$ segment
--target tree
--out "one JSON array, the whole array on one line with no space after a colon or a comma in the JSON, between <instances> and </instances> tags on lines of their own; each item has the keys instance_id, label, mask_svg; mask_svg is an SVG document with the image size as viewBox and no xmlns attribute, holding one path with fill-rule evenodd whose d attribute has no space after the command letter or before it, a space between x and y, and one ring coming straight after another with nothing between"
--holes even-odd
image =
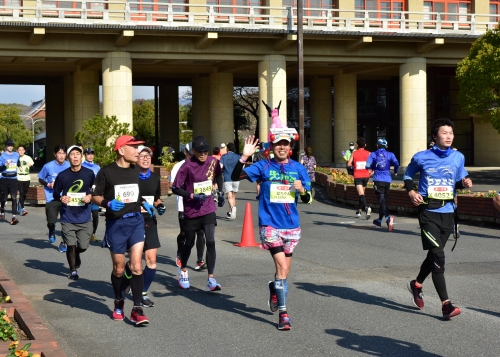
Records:
<instances>
[{"instance_id":1,"label":"tree","mask_svg":"<svg viewBox=\"0 0 500 357\"><path fill-rule=\"evenodd\" d=\"M14 106L4 105L6 104L0 104L0 142L2 147L3 144L8 138L13 140L16 145L27 145L32 143L32 135L31 130L28 129L19 115L20 110Z\"/></svg>"},{"instance_id":2,"label":"tree","mask_svg":"<svg viewBox=\"0 0 500 357\"><path fill-rule=\"evenodd\" d=\"M192 141L193 136L192 129L192 104L180 105L179 116L180 120L179 131L179 138L181 143L185 144Z\"/></svg>"},{"instance_id":3,"label":"tree","mask_svg":"<svg viewBox=\"0 0 500 357\"><path fill-rule=\"evenodd\" d=\"M77 143L81 143L84 147L90 147L94 149L95 153L95 161L102 166L108 165L116 160L116 155L113 149L116 138L122 135L134 135L134 132L129 131L129 123L120 123L116 117L117 116L108 117L110 116L103 117L100 115L95 115L95 116L83 122L82 130L77 132L75 135L75 139Z\"/></svg>"},{"instance_id":4,"label":"tree","mask_svg":"<svg viewBox=\"0 0 500 357\"><path fill-rule=\"evenodd\" d=\"M475 41L472 46L467 57L462 60L457 66L456 77L460 85L459 97L458 98L462 111L470 115L478 115L483 122L490 122L496 130L500 133L500 39L500 30L496 28L493 30L487 31L483 36Z\"/></svg>"},{"instance_id":5,"label":"tree","mask_svg":"<svg viewBox=\"0 0 500 357\"><path fill-rule=\"evenodd\" d=\"M259 90L255 87L234 87L233 93L234 107L235 129L240 130L248 129L252 121L255 121L256 125L255 134L258 138L259 132ZM243 115L245 118L244 122L242 119Z\"/></svg>"},{"instance_id":6,"label":"tree","mask_svg":"<svg viewBox=\"0 0 500 357\"><path fill-rule=\"evenodd\" d=\"M133 103L133 124L134 130L141 139L145 141L149 144L155 143L155 115L154 100L136 99Z\"/></svg>"}]
</instances>

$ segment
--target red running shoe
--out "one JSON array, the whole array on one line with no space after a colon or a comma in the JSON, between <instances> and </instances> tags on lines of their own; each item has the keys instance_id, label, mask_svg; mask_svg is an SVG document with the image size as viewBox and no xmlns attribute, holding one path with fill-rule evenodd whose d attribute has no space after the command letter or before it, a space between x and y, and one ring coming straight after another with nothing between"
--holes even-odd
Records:
<instances>
[{"instance_id":1,"label":"red running shoe","mask_svg":"<svg viewBox=\"0 0 500 357\"><path fill-rule=\"evenodd\" d=\"M135 323L136 326L147 324L149 323L149 320L144 314L142 307L134 307L131 312L130 320Z\"/></svg>"},{"instance_id":2,"label":"red running shoe","mask_svg":"<svg viewBox=\"0 0 500 357\"><path fill-rule=\"evenodd\" d=\"M417 280L413 280L408 283L408 289L412 295L412 301L415 306L420 309L424 309L424 304L422 288L417 288L415 284Z\"/></svg>"},{"instance_id":3,"label":"red running shoe","mask_svg":"<svg viewBox=\"0 0 500 357\"><path fill-rule=\"evenodd\" d=\"M278 330L290 330L291 328L290 319L286 311L279 313L279 317Z\"/></svg>"},{"instance_id":4,"label":"red running shoe","mask_svg":"<svg viewBox=\"0 0 500 357\"><path fill-rule=\"evenodd\" d=\"M181 267L182 263L181 265L181 260L179 255L176 255L176 265L177 267Z\"/></svg>"},{"instance_id":5,"label":"red running shoe","mask_svg":"<svg viewBox=\"0 0 500 357\"><path fill-rule=\"evenodd\" d=\"M116 320L123 320L124 318L124 314L123 310L124 306L124 300L115 300L114 303L114 310L112 316L113 319Z\"/></svg>"},{"instance_id":6,"label":"red running shoe","mask_svg":"<svg viewBox=\"0 0 500 357\"><path fill-rule=\"evenodd\" d=\"M452 317L459 315L461 312L461 311L458 307L454 307L451 303L452 302L448 301L444 303L442 307L443 318L447 320L451 318Z\"/></svg>"},{"instance_id":7,"label":"red running shoe","mask_svg":"<svg viewBox=\"0 0 500 357\"><path fill-rule=\"evenodd\" d=\"M394 216L389 216L388 221L387 219L388 231L391 232L392 232L394 228Z\"/></svg>"},{"instance_id":8,"label":"red running shoe","mask_svg":"<svg viewBox=\"0 0 500 357\"><path fill-rule=\"evenodd\" d=\"M15 225L19 223L19 220L15 217L13 217L10 223L11 225Z\"/></svg>"}]
</instances>

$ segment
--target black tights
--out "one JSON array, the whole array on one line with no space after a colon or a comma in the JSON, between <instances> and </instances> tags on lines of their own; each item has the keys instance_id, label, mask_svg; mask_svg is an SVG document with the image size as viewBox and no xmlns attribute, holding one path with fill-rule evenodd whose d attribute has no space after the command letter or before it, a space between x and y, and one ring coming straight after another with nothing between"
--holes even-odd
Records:
<instances>
[{"instance_id":1,"label":"black tights","mask_svg":"<svg viewBox=\"0 0 500 357\"><path fill-rule=\"evenodd\" d=\"M13 194L14 193L11 193L12 205L12 215L14 216L16 215L18 210L17 199L17 193ZM5 209L5 207L6 201L5 202L2 198L1 207L1 212L3 213ZM4 198L6 199L6 197Z\"/></svg>"},{"instance_id":2,"label":"black tights","mask_svg":"<svg viewBox=\"0 0 500 357\"><path fill-rule=\"evenodd\" d=\"M93 210L92 213L93 232L93 234L95 234L98 226L99 220L99 210Z\"/></svg>"},{"instance_id":3,"label":"black tights","mask_svg":"<svg viewBox=\"0 0 500 357\"><path fill-rule=\"evenodd\" d=\"M185 244L186 236L184 229L185 219L184 221L184 216L183 212L179 212L178 216L180 231L179 235L177 237L177 252L180 253L184 244ZM203 258L205 246L205 235L203 230L197 230L196 233L196 238L197 260L201 261Z\"/></svg>"},{"instance_id":4,"label":"black tights","mask_svg":"<svg viewBox=\"0 0 500 357\"><path fill-rule=\"evenodd\" d=\"M215 224L208 224L203 226L203 230L205 234L206 242L206 261L208 270L208 274L213 274L215 267L216 256L215 241ZM182 267L185 268L191 252L192 247L194 246L194 242L196 235L197 231L186 231L185 234L186 239L181 251L181 257Z\"/></svg>"},{"instance_id":5,"label":"black tights","mask_svg":"<svg viewBox=\"0 0 500 357\"><path fill-rule=\"evenodd\" d=\"M80 253L82 253L86 251L86 249L83 249L76 246L69 246L68 244L67 248L66 255L70 269L70 271L73 271L77 269L76 264L77 260L80 260L76 258L79 257Z\"/></svg>"},{"instance_id":6,"label":"black tights","mask_svg":"<svg viewBox=\"0 0 500 357\"><path fill-rule=\"evenodd\" d=\"M379 219L382 220L383 216L388 217L389 215L388 209L386 203L386 199L385 194L379 193L377 192L376 194L377 196L380 208L379 209Z\"/></svg>"},{"instance_id":7,"label":"black tights","mask_svg":"<svg viewBox=\"0 0 500 357\"><path fill-rule=\"evenodd\" d=\"M434 248L429 250L426 258L423 262L416 280L421 284L424 282L428 275L432 273L432 277L433 283L438 294L442 302L443 301L448 300L448 296L444 274L445 268L445 257L444 252L442 248Z\"/></svg>"}]
</instances>

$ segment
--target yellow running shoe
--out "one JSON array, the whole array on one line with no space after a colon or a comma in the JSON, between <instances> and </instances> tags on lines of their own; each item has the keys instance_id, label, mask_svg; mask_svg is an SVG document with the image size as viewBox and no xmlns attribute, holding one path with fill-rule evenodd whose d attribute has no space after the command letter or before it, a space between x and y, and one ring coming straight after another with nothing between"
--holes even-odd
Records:
<instances>
[{"instance_id":1,"label":"yellow running shoe","mask_svg":"<svg viewBox=\"0 0 500 357\"><path fill-rule=\"evenodd\" d=\"M90 241L96 242L100 242L100 240L98 238L97 239L93 233L90 238Z\"/></svg>"}]
</instances>

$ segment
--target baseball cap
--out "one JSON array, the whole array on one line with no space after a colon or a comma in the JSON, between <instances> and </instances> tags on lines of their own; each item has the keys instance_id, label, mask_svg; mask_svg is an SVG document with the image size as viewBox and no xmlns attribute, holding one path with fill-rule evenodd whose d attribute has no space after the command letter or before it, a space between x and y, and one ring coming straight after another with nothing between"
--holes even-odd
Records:
<instances>
[{"instance_id":1,"label":"baseball cap","mask_svg":"<svg viewBox=\"0 0 500 357\"><path fill-rule=\"evenodd\" d=\"M286 134L280 133L282 134L275 134L275 138L272 142L272 143L276 143L282 140L286 140L290 142L291 140L290 134Z\"/></svg>"},{"instance_id":2,"label":"baseball cap","mask_svg":"<svg viewBox=\"0 0 500 357\"><path fill-rule=\"evenodd\" d=\"M349 145L350 146L354 146L354 142L350 142Z\"/></svg>"},{"instance_id":3,"label":"baseball cap","mask_svg":"<svg viewBox=\"0 0 500 357\"><path fill-rule=\"evenodd\" d=\"M137 147L139 148L138 149L139 153L140 153L145 150L149 152L148 153L152 156L153 155L152 151L149 147L141 145Z\"/></svg>"},{"instance_id":4,"label":"baseball cap","mask_svg":"<svg viewBox=\"0 0 500 357\"><path fill-rule=\"evenodd\" d=\"M14 146L14 141L11 139L7 139L5 142L5 146Z\"/></svg>"},{"instance_id":5,"label":"baseball cap","mask_svg":"<svg viewBox=\"0 0 500 357\"><path fill-rule=\"evenodd\" d=\"M192 155L194 155L193 150L193 146L192 142L188 142L185 146L184 150L189 154Z\"/></svg>"},{"instance_id":6,"label":"baseball cap","mask_svg":"<svg viewBox=\"0 0 500 357\"><path fill-rule=\"evenodd\" d=\"M202 136L198 136L194 138L192 143L193 147L194 150L198 152L208 151L209 150L209 146L207 140Z\"/></svg>"},{"instance_id":7,"label":"baseball cap","mask_svg":"<svg viewBox=\"0 0 500 357\"><path fill-rule=\"evenodd\" d=\"M85 148L83 152L85 154L93 154L95 153L93 149L89 147L87 148Z\"/></svg>"},{"instance_id":8,"label":"baseball cap","mask_svg":"<svg viewBox=\"0 0 500 357\"><path fill-rule=\"evenodd\" d=\"M76 145L74 145L70 146L67 150L67 155L69 155L71 151L76 150L78 150L81 154L82 152L82 151L81 147Z\"/></svg>"},{"instance_id":9,"label":"baseball cap","mask_svg":"<svg viewBox=\"0 0 500 357\"><path fill-rule=\"evenodd\" d=\"M384 142L386 141L383 139L379 139L378 138L377 145L385 146Z\"/></svg>"},{"instance_id":10,"label":"baseball cap","mask_svg":"<svg viewBox=\"0 0 500 357\"><path fill-rule=\"evenodd\" d=\"M130 145L143 144L146 142L130 135L123 135L116 139L114 150L115 151L126 145Z\"/></svg>"},{"instance_id":11,"label":"baseball cap","mask_svg":"<svg viewBox=\"0 0 500 357\"><path fill-rule=\"evenodd\" d=\"M225 143L221 143L220 148L222 149L226 147L226 144Z\"/></svg>"}]
</instances>

